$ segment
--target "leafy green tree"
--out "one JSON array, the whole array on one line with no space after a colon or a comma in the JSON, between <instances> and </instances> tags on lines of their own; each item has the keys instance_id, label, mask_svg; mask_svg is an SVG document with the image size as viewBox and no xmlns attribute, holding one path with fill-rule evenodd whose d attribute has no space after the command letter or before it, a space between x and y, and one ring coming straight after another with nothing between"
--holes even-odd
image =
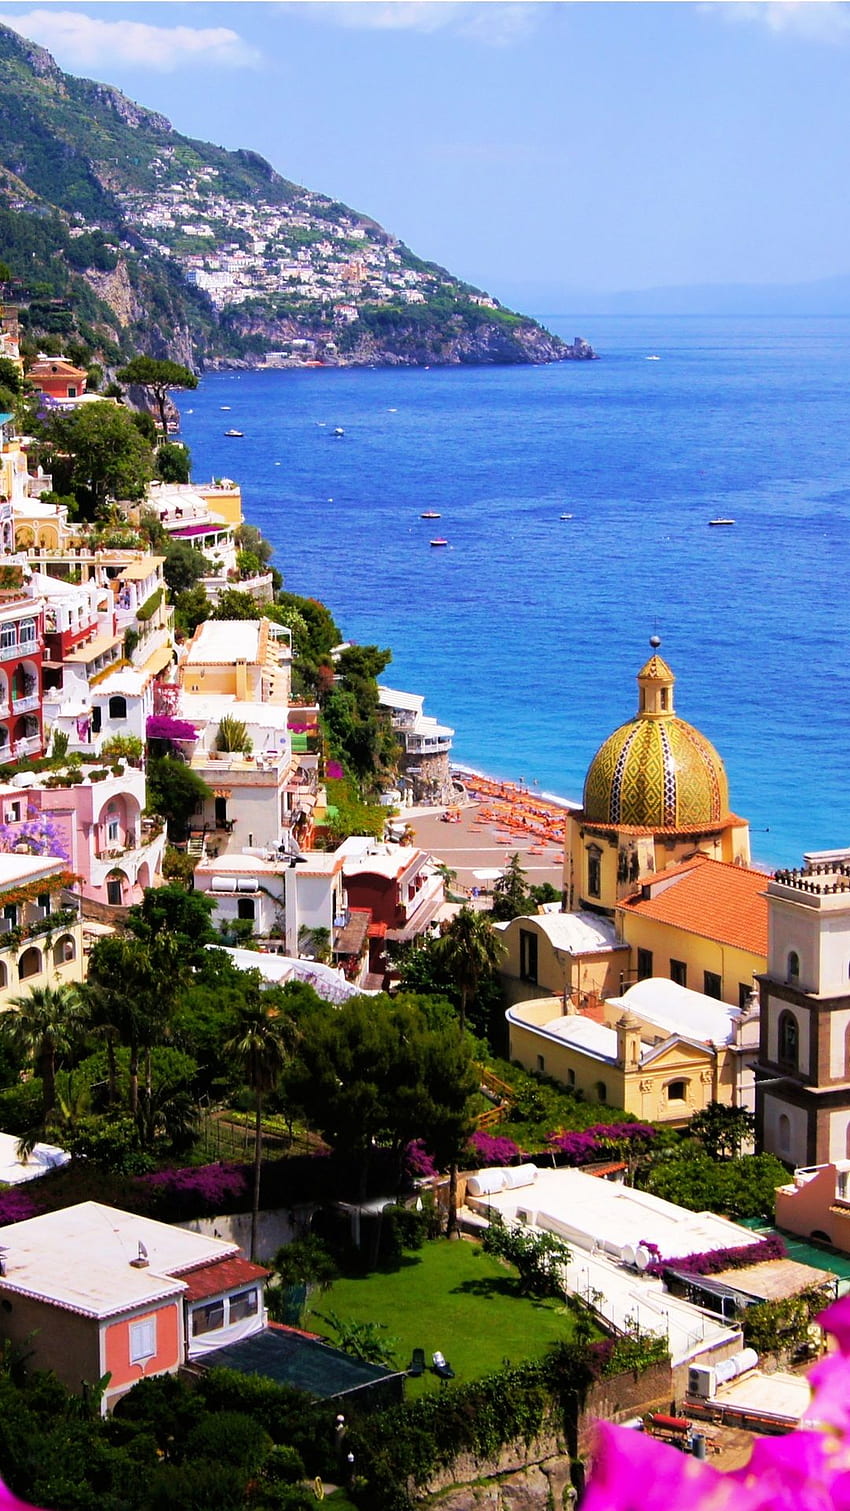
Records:
<instances>
[{"instance_id":1,"label":"leafy green tree","mask_svg":"<svg viewBox=\"0 0 850 1511\"><path fill-rule=\"evenodd\" d=\"M166 359L156 359L148 356L140 355L130 360L116 375L120 383L144 388L157 406L163 438L168 436L166 403L169 392L178 389L195 389L198 385L198 377L184 366Z\"/></svg>"},{"instance_id":2,"label":"leafy green tree","mask_svg":"<svg viewBox=\"0 0 850 1511\"><path fill-rule=\"evenodd\" d=\"M689 1133L699 1140L705 1152L713 1159L724 1159L740 1156L742 1145L752 1142L755 1132L755 1118L746 1108L730 1106L713 1100L690 1120Z\"/></svg>"},{"instance_id":3,"label":"leafy green tree","mask_svg":"<svg viewBox=\"0 0 850 1511\"><path fill-rule=\"evenodd\" d=\"M131 420L140 433L151 446L155 448L158 438L158 432L155 420L147 411L131 411Z\"/></svg>"},{"instance_id":4,"label":"leafy green tree","mask_svg":"<svg viewBox=\"0 0 850 1511\"><path fill-rule=\"evenodd\" d=\"M109 500L142 498L153 473L152 449L134 424L129 412L112 403L98 402L68 413L53 413L45 423L45 459L53 474L59 492L72 491L81 505L91 515L102 516Z\"/></svg>"},{"instance_id":5,"label":"leafy green tree","mask_svg":"<svg viewBox=\"0 0 850 1511\"><path fill-rule=\"evenodd\" d=\"M199 804L211 796L211 789L190 767L170 756L150 758L147 771L148 809L167 819L172 835L184 834L191 818Z\"/></svg>"},{"instance_id":6,"label":"leafy green tree","mask_svg":"<svg viewBox=\"0 0 850 1511\"><path fill-rule=\"evenodd\" d=\"M206 952L204 946L215 939L215 931L211 922L211 915L214 910L214 901L204 893L188 890L178 885L168 885L157 888L147 888L141 903L133 906L129 911L127 927L136 937L149 943L166 935L175 940L183 957L189 965L195 966L201 963Z\"/></svg>"},{"instance_id":7,"label":"leafy green tree","mask_svg":"<svg viewBox=\"0 0 850 1511\"><path fill-rule=\"evenodd\" d=\"M526 886L526 874L521 865L519 854L515 852L511 857L503 873L494 883L491 916L494 921L506 922L529 913L529 898Z\"/></svg>"},{"instance_id":8,"label":"leafy green tree","mask_svg":"<svg viewBox=\"0 0 850 1511\"><path fill-rule=\"evenodd\" d=\"M191 636L198 625L208 619L212 610L212 605L203 586L199 584L177 595L174 601L175 625L179 634Z\"/></svg>"},{"instance_id":9,"label":"leafy green tree","mask_svg":"<svg viewBox=\"0 0 850 1511\"><path fill-rule=\"evenodd\" d=\"M178 484L189 484L191 477L191 459L189 449L184 444L176 442L163 442L158 448L156 454L156 466L158 478L167 483Z\"/></svg>"},{"instance_id":10,"label":"leafy green tree","mask_svg":"<svg viewBox=\"0 0 850 1511\"><path fill-rule=\"evenodd\" d=\"M0 385L17 397L21 395L23 388L23 379L18 364L8 357L0 357Z\"/></svg>"},{"instance_id":11,"label":"leafy green tree","mask_svg":"<svg viewBox=\"0 0 850 1511\"><path fill-rule=\"evenodd\" d=\"M455 1021L434 1025L429 1020L430 1003L403 994L397 997L353 998L338 1008L324 1004L300 1023L300 1037L287 1080L287 1095L334 1148L339 1158L351 1164L362 1196L367 1192L371 1156L377 1146L391 1151L400 1179L406 1145L421 1137L443 1167L458 1156L471 1128L467 1105L476 1085L468 1041Z\"/></svg>"},{"instance_id":12,"label":"leafy green tree","mask_svg":"<svg viewBox=\"0 0 850 1511\"><path fill-rule=\"evenodd\" d=\"M254 1161L251 1224L250 1257L256 1259L262 1152L262 1116L263 1098L278 1086L287 1058L287 1040L292 1028L281 1016L278 1008L264 1001L258 991L255 998L243 1007L235 1036L228 1042L226 1049L238 1062L255 1099Z\"/></svg>"},{"instance_id":13,"label":"leafy green tree","mask_svg":"<svg viewBox=\"0 0 850 1511\"><path fill-rule=\"evenodd\" d=\"M774 1155L764 1154L717 1160L691 1146L685 1145L652 1163L645 1181L647 1188L655 1194L694 1211L711 1210L736 1218L771 1217L774 1209L776 1187L787 1182L787 1170Z\"/></svg>"},{"instance_id":14,"label":"leafy green tree","mask_svg":"<svg viewBox=\"0 0 850 1511\"><path fill-rule=\"evenodd\" d=\"M212 564L197 550L184 541L171 537L164 546L165 562L163 568L163 574L172 596L176 597L193 588L203 576L212 575Z\"/></svg>"},{"instance_id":15,"label":"leafy green tree","mask_svg":"<svg viewBox=\"0 0 850 1511\"><path fill-rule=\"evenodd\" d=\"M56 1070L59 1060L70 1053L81 1037L85 1021L85 1006L75 986L63 982L57 986L33 987L26 995L12 998L7 1009L0 1017L0 1034L8 1038L13 1048L32 1061L42 1084L42 1114L45 1119L56 1105Z\"/></svg>"},{"instance_id":16,"label":"leafy green tree","mask_svg":"<svg viewBox=\"0 0 850 1511\"><path fill-rule=\"evenodd\" d=\"M214 620L257 620L263 617L264 609L251 594L235 588L227 588L220 595L210 616Z\"/></svg>"},{"instance_id":17,"label":"leafy green tree","mask_svg":"<svg viewBox=\"0 0 850 1511\"><path fill-rule=\"evenodd\" d=\"M563 1296L565 1288L564 1269L571 1259L571 1252L567 1244L553 1234L519 1227L508 1227L499 1220L491 1222L484 1235L482 1246L485 1251L514 1264L518 1271L521 1292L526 1295L541 1297L552 1296Z\"/></svg>"},{"instance_id":18,"label":"leafy green tree","mask_svg":"<svg viewBox=\"0 0 850 1511\"><path fill-rule=\"evenodd\" d=\"M299 1324L311 1290L327 1291L339 1274L339 1269L326 1245L317 1235L309 1234L279 1248L273 1260L273 1279L266 1292L266 1300L269 1312L274 1320Z\"/></svg>"}]
</instances>

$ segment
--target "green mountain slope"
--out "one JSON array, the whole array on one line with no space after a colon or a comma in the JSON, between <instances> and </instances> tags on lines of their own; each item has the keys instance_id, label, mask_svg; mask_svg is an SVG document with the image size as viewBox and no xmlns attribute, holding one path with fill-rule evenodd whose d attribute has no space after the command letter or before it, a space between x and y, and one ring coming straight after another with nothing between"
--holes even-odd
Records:
<instances>
[{"instance_id":1,"label":"green mountain slope","mask_svg":"<svg viewBox=\"0 0 850 1511\"><path fill-rule=\"evenodd\" d=\"M375 222L346 206L288 181L254 151L230 151L181 136L164 117L137 105L110 86L66 75L44 50L0 26L0 257L12 268L32 339L76 337L110 361L138 349L198 366L260 361L348 363L533 362L592 355L589 349L567 348L558 338L432 263L424 262Z\"/></svg>"}]
</instances>

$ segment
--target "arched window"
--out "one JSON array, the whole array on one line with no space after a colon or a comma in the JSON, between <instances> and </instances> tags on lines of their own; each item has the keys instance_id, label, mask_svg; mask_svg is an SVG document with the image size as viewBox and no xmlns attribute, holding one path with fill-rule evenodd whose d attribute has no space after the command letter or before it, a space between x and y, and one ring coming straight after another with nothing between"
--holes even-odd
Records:
<instances>
[{"instance_id":1,"label":"arched window","mask_svg":"<svg viewBox=\"0 0 850 1511\"><path fill-rule=\"evenodd\" d=\"M5 962L0 961L0 988L5 988L8 984L8 972Z\"/></svg>"},{"instance_id":2,"label":"arched window","mask_svg":"<svg viewBox=\"0 0 850 1511\"><path fill-rule=\"evenodd\" d=\"M787 964L786 979L790 982L794 982L799 980L800 972L800 960L797 951L790 951L787 958Z\"/></svg>"},{"instance_id":3,"label":"arched window","mask_svg":"<svg viewBox=\"0 0 850 1511\"><path fill-rule=\"evenodd\" d=\"M604 1103L607 1099L607 1087L605 1082L600 1081L595 1084L595 1092L598 1101Z\"/></svg>"},{"instance_id":4,"label":"arched window","mask_svg":"<svg viewBox=\"0 0 850 1511\"><path fill-rule=\"evenodd\" d=\"M574 1088L576 1084L576 1078L575 1071L571 1068L567 1068L567 1085L572 1088Z\"/></svg>"},{"instance_id":5,"label":"arched window","mask_svg":"<svg viewBox=\"0 0 850 1511\"><path fill-rule=\"evenodd\" d=\"M53 947L53 964L57 968L76 959L76 945L72 936L68 935L60 938Z\"/></svg>"},{"instance_id":6,"label":"arched window","mask_svg":"<svg viewBox=\"0 0 850 1511\"><path fill-rule=\"evenodd\" d=\"M668 1083L666 1090L667 1101L685 1101L687 1092L687 1082L681 1079Z\"/></svg>"},{"instance_id":7,"label":"arched window","mask_svg":"<svg viewBox=\"0 0 850 1511\"><path fill-rule=\"evenodd\" d=\"M36 640L36 626L34 620L24 620L19 625L19 638L21 645L27 645L34 644Z\"/></svg>"},{"instance_id":8,"label":"arched window","mask_svg":"<svg viewBox=\"0 0 850 1511\"><path fill-rule=\"evenodd\" d=\"M790 1154L790 1138L791 1132L789 1115L782 1113L778 1120L778 1143L780 1154Z\"/></svg>"},{"instance_id":9,"label":"arched window","mask_svg":"<svg viewBox=\"0 0 850 1511\"><path fill-rule=\"evenodd\" d=\"M41 974L43 968L41 951L34 947L30 947L21 954L18 963L18 971L19 979L23 980L33 976Z\"/></svg>"},{"instance_id":10,"label":"arched window","mask_svg":"<svg viewBox=\"0 0 850 1511\"><path fill-rule=\"evenodd\" d=\"M109 698L108 711L110 720L124 720L127 716L127 705L126 698L122 695L114 695Z\"/></svg>"},{"instance_id":11,"label":"arched window","mask_svg":"<svg viewBox=\"0 0 850 1511\"><path fill-rule=\"evenodd\" d=\"M797 1020L793 1013L784 1010L780 1015L778 1025L778 1062L789 1069L797 1070L798 1066L799 1046L799 1030Z\"/></svg>"}]
</instances>

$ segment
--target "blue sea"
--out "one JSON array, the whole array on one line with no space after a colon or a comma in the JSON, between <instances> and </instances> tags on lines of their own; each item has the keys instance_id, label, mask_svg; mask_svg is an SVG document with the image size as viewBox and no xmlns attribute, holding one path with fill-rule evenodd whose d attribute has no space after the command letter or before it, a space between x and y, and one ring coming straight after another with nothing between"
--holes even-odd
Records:
<instances>
[{"instance_id":1,"label":"blue sea","mask_svg":"<svg viewBox=\"0 0 850 1511\"><path fill-rule=\"evenodd\" d=\"M426 694L426 711L455 727L457 761L579 800L586 768L599 742L636 711L636 675L655 630L676 676L676 712L702 729L726 759L733 809L751 820L754 857L767 864L797 864L803 851L850 845L850 598L850 318L586 317L545 321L568 339L581 332L602 356L598 362L515 368L323 370L212 374L179 400L195 478L228 475L241 482L246 515L271 541L289 589L327 602L347 638L393 649L387 683ZM710 528L714 516L735 519L730 528ZM449 542L442 550L428 544L438 534Z\"/></svg>"}]
</instances>

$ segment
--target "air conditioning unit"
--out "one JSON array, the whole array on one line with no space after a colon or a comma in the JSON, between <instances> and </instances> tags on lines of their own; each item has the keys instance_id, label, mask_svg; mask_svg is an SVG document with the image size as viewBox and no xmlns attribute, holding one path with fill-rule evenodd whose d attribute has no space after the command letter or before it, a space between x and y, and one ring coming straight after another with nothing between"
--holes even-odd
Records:
<instances>
[{"instance_id":1,"label":"air conditioning unit","mask_svg":"<svg viewBox=\"0 0 850 1511\"><path fill-rule=\"evenodd\" d=\"M708 1400L714 1396L716 1387L715 1369L709 1367L691 1366L688 1372L688 1395L696 1399Z\"/></svg>"}]
</instances>

